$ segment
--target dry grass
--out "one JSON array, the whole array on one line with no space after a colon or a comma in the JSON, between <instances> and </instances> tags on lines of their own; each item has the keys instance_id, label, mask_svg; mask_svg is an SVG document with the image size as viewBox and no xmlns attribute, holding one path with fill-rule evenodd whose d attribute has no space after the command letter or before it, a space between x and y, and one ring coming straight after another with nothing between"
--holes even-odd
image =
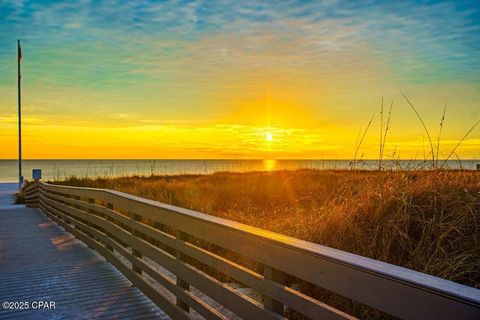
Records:
<instances>
[{"instance_id":1,"label":"dry grass","mask_svg":"<svg viewBox=\"0 0 480 320\"><path fill-rule=\"evenodd\" d=\"M106 179L79 179L73 178L58 183L72 185L113 189L211 214L376 259L479 288L480 282L480 172L470 171L333 171L300 170L292 171L241 173L218 173L210 175L196 175L137 177L130 177ZM385 315L322 290L301 283L301 289L334 306L362 318L377 318Z\"/></svg>"},{"instance_id":2,"label":"dry grass","mask_svg":"<svg viewBox=\"0 0 480 320\"><path fill-rule=\"evenodd\" d=\"M59 183L71 185L114 189L143 197L192 209L347 251L413 269L475 287L480 287L480 195L480 173L472 171L419 171L397 172L366 172L300 170L290 171L247 173L220 173L209 175L188 175L164 177L130 177L107 179L70 179Z\"/></svg>"}]
</instances>

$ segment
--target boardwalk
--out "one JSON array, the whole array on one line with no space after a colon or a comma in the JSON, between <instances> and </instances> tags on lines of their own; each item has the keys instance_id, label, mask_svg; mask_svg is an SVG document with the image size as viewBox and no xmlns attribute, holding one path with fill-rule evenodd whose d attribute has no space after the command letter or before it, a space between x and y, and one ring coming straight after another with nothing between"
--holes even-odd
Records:
<instances>
[{"instance_id":1,"label":"boardwalk","mask_svg":"<svg viewBox=\"0 0 480 320\"><path fill-rule=\"evenodd\" d=\"M29 302L29 308L25 310L5 310L0 307L0 319L134 319L169 319L165 314L136 288L131 286L130 282L106 260L52 222L38 209L26 208L22 206L8 206L11 199L5 190L10 186L3 184L0 196L0 302ZM37 306L34 301L55 302L55 309L32 309Z\"/></svg>"},{"instance_id":2,"label":"boardwalk","mask_svg":"<svg viewBox=\"0 0 480 320\"><path fill-rule=\"evenodd\" d=\"M14 199L13 194L18 186L18 184L14 183L0 183L0 209L8 209L11 204L13 203Z\"/></svg>"},{"instance_id":3,"label":"boardwalk","mask_svg":"<svg viewBox=\"0 0 480 320\"><path fill-rule=\"evenodd\" d=\"M0 310L0 319L167 319L166 313L173 319L196 319L201 316L206 319L219 320L235 319L278 320L290 315L294 310L312 319L356 319L352 316L298 290L296 283L289 283L288 278L300 279L343 296L402 319L480 319L480 290L382 262L186 209L138 197L113 190L62 186L39 182L25 187L26 203L30 208L0 204L0 301L28 302L28 310ZM220 256L223 252L217 248L222 248L261 264L264 268L248 268L238 264L236 255ZM55 309L37 310L39 303L55 303ZM0 200L8 203L12 199L3 191ZM220 273L230 277L226 283ZM204 272L208 267L212 275Z\"/></svg>"}]
</instances>

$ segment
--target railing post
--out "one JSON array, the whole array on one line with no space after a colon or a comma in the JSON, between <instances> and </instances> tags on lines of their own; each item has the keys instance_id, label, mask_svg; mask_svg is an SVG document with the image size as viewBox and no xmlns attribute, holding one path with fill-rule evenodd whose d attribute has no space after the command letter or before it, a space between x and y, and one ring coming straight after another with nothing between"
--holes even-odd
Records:
<instances>
[{"instance_id":1,"label":"railing post","mask_svg":"<svg viewBox=\"0 0 480 320\"><path fill-rule=\"evenodd\" d=\"M114 206L112 204L108 203L107 203L106 207L112 210L114 209ZM112 252L113 252L113 248L107 243L105 245L106 248ZM103 214L99 214L102 215L100 216L106 219L111 222L113 221L107 216ZM106 233L107 237L111 239L111 234L106 231L105 230L105 235ZM95 199L88 199L91 200L91 203L95 203Z\"/></svg>"},{"instance_id":2,"label":"railing post","mask_svg":"<svg viewBox=\"0 0 480 320\"><path fill-rule=\"evenodd\" d=\"M282 272L276 269L266 265L264 265L264 278L281 284L285 284L285 274ZM283 316L284 314L284 305L280 302L269 297L264 295L263 298L265 308Z\"/></svg>"},{"instance_id":3,"label":"railing post","mask_svg":"<svg viewBox=\"0 0 480 320\"><path fill-rule=\"evenodd\" d=\"M63 215L64 219L63 220L67 222L65 223L71 224L72 227L76 229L79 228L81 229L83 233L87 234L88 236L89 237L96 241L97 240L93 234L86 230L84 230L80 227L77 227L70 219L69 220L70 216L69 214L65 214ZM83 222L88 226L95 229L95 225L83 219L84 220ZM73 195L70 197L78 201L82 201L81 197L77 195ZM73 205L74 208L84 211L84 209L79 205ZM91 246L87 244L88 247L93 250Z\"/></svg>"},{"instance_id":4,"label":"railing post","mask_svg":"<svg viewBox=\"0 0 480 320\"><path fill-rule=\"evenodd\" d=\"M180 278L180 277L177 273L176 276L176 285L186 290L190 290L190 286L187 282ZM177 239L183 241L187 241L188 239L188 234L185 233L179 230L175 230L175 235ZM188 312L189 312L189 305L184 302L177 296L176 299L176 305ZM187 261L187 256L183 254L178 250L176 250L176 256L177 260L182 261Z\"/></svg>"},{"instance_id":5,"label":"railing post","mask_svg":"<svg viewBox=\"0 0 480 320\"><path fill-rule=\"evenodd\" d=\"M132 248L132 252L133 256L137 257L141 259L142 257L142 253ZM142 274L142 269L137 266L134 264L132 264L132 270L137 273ZM137 237L141 236L142 234L134 229L132 232L132 236ZM141 217L141 216L134 214L132 214L132 219L136 221L140 221Z\"/></svg>"},{"instance_id":6,"label":"railing post","mask_svg":"<svg viewBox=\"0 0 480 320\"><path fill-rule=\"evenodd\" d=\"M87 211L88 213L93 215L94 213L94 211L92 210L86 209L88 210L83 209L80 207L78 207L78 209ZM92 228L95 228L95 225L86 221L85 222L86 224ZM94 199L90 198L87 198L87 200L89 203L93 203L95 202ZM99 241L101 239L97 239L92 235L89 236L95 240ZM79 196L77 200L81 200L81 198Z\"/></svg>"}]
</instances>

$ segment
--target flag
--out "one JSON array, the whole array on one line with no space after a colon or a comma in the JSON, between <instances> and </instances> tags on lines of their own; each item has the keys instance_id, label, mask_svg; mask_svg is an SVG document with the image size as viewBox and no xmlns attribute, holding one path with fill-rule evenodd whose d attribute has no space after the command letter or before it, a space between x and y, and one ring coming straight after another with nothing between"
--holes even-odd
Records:
<instances>
[{"instance_id":1,"label":"flag","mask_svg":"<svg viewBox=\"0 0 480 320\"><path fill-rule=\"evenodd\" d=\"M21 63L22 59L22 50L20 44L20 42L18 42L18 59Z\"/></svg>"}]
</instances>

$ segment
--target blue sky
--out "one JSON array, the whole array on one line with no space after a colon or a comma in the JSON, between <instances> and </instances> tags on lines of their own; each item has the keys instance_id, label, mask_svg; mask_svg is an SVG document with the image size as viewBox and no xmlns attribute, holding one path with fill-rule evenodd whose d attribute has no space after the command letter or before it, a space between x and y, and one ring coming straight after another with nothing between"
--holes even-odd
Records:
<instances>
[{"instance_id":1,"label":"blue sky","mask_svg":"<svg viewBox=\"0 0 480 320\"><path fill-rule=\"evenodd\" d=\"M480 63L477 55L480 48L480 2L474 1L275 1L268 2L234 1L53 1L0 1L0 59L5 62L15 49L14 40L21 37L28 48L27 55L33 57L42 55L45 63L56 61L54 77L69 72L61 67L71 67L70 72L77 72L79 76L66 78L88 86L92 77L97 77L101 84L117 86L111 73L119 76L156 63L151 55L161 55L165 58L188 58L211 48L190 48L186 45L206 37L236 35L261 36L261 32L269 29L283 39L282 45L300 45L302 49L317 52L331 50L329 41L307 42L320 34L331 40L335 40L337 46L351 46L366 40L374 49L374 53L385 59L394 70L398 79L406 81L478 81L480 76ZM116 62L129 62L121 66L106 66L93 72L87 68L95 64L95 59L112 59ZM242 49L251 53L266 51L272 49L258 45ZM71 55L72 64L62 64L66 54ZM78 64L88 67L78 69ZM2 72L8 72L4 65ZM298 24L289 24L292 20ZM145 75L145 80L152 80Z\"/></svg>"}]
</instances>

